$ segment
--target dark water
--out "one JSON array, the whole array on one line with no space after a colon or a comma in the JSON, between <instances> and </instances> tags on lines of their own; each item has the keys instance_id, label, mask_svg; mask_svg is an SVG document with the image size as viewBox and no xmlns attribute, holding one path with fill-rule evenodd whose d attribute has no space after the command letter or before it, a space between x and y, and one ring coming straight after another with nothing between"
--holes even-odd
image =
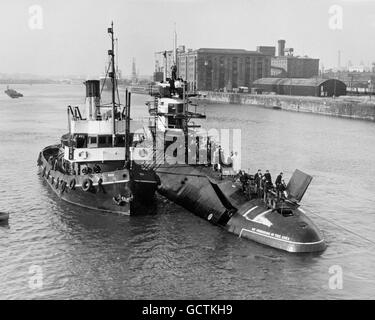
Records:
<instances>
[{"instance_id":1,"label":"dark water","mask_svg":"<svg viewBox=\"0 0 375 320\"><path fill-rule=\"evenodd\" d=\"M374 245L316 216L310 216L323 232L328 242L328 248L322 255L295 255L262 246L236 237L196 217L173 204L160 202L157 215L144 217L120 217L83 209L60 201L46 186L37 174L36 160L41 147L57 142L59 136L67 131L66 105L84 103L84 86L33 85L16 87L26 96L22 99L12 100L0 92L0 210L11 212L9 226L0 226L0 298L7 299L59 298L64 299L122 298L127 299L145 298L272 299L294 299L375 298L375 260ZM333 221L373 241L375 221L375 123L278 111L244 106L212 105L206 107L207 116L206 128L242 128L242 166L253 170L269 168L274 174L284 169L287 179L296 167L314 175L314 180L304 198L304 208ZM329 288L330 266L340 266L343 272L343 289ZM41 287L30 286L31 266L39 266L43 282ZM133 96L133 115L145 115L144 96Z\"/></svg>"}]
</instances>

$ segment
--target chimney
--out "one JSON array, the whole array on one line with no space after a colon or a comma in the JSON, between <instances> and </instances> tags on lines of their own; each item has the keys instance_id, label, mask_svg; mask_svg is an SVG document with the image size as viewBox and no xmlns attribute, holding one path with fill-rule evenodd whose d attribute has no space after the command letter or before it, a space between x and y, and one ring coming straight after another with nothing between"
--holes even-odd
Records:
<instances>
[{"instance_id":1,"label":"chimney","mask_svg":"<svg viewBox=\"0 0 375 320\"><path fill-rule=\"evenodd\" d=\"M98 118L96 117L100 115L100 81L98 80L88 80L85 82L86 88L86 109L88 112L88 118L91 120L95 120Z\"/></svg>"},{"instance_id":2,"label":"chimney","mask_svg":"<svg viewBox=\"0 0 375 320\"><path fill-rule=\"evenodd\" d=\"M286 41L284 40L278 40L278 56L280 57L284 56L285 48Z\"/></svg>"}]
</instances>

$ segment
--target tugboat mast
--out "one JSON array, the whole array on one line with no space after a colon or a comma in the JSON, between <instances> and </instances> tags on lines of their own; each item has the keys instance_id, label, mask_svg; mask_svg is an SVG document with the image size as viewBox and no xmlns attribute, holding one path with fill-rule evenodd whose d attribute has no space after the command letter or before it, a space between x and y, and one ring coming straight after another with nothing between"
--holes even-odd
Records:
<instances>
[{"instance_id":1,"label":"tugboat mast","mask_svg":"<svg viewBox=\"0 0 375 320\"><path fill-rule=\"evenodd\" d=\"M112 48L108 53L111 58L111 68L110 77L112 80L112 120L113 124L112 143L113 148L115 145L115 141L116 127L115 123L116 109L116 80L115 55L114 51L115 47L114 42L114 35L113 22L112 20L111 27L112 28L108 28L108 32L111 36L111 40Z\"/></svg>"}]
</instances>

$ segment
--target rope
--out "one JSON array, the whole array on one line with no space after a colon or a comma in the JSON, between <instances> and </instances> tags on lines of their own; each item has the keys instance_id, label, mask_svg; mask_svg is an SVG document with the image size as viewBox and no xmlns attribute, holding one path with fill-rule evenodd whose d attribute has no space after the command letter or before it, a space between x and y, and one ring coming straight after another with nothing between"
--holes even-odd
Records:
<instances>
[{"instance_id":1,"label":"rope","mask_svg":"<svg viewBox=\"0 0 375 320\"><path fill-rule=\"evenodd\" d=\"M111 65L109 64L107 69L106 72L102 87L100 93L100 95L102 95L103 89L105 85L105 83L107 79L108 73Z\"/></svg>"},{"instance_id":2,"label":"rope","mask_svg":"<svg viewBox=\"0 0 375 320\"><path fill-rule=\"evenodd\" d=\"M306 210L310 213L320 218L345 231L360 238L373 244L374 245L375 245L375 241L373 241L351 230L336 223L331 220L321 216L320 215L316 213L311 211L312 210Z\"/></svg>"}]
</instances>

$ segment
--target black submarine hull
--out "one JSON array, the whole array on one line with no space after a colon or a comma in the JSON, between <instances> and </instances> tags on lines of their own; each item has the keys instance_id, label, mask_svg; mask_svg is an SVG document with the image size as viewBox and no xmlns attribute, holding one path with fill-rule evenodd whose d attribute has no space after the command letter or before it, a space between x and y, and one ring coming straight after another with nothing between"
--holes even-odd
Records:
<instances>
[{"instance_id":1,"label":"black submarine hull","mask_svg":"<svg viewBox=\"0 0 375 320\"><path fill-rule=\"evenodd\" d=\"M281 213L271 208L261 199L254 199L250 200L244 195L240 185L234 182L232 178L223 178L213 172L212 168L207 166L164 165L155 169L160 181L158 192L165 197L213 224L221 227L241 238L252 240L261 244L290 252L300 253L305 252L319 252L325 250L326 244L321 232L307 216L302 209L298 208Z\"/></svg>"}]
</instances>

